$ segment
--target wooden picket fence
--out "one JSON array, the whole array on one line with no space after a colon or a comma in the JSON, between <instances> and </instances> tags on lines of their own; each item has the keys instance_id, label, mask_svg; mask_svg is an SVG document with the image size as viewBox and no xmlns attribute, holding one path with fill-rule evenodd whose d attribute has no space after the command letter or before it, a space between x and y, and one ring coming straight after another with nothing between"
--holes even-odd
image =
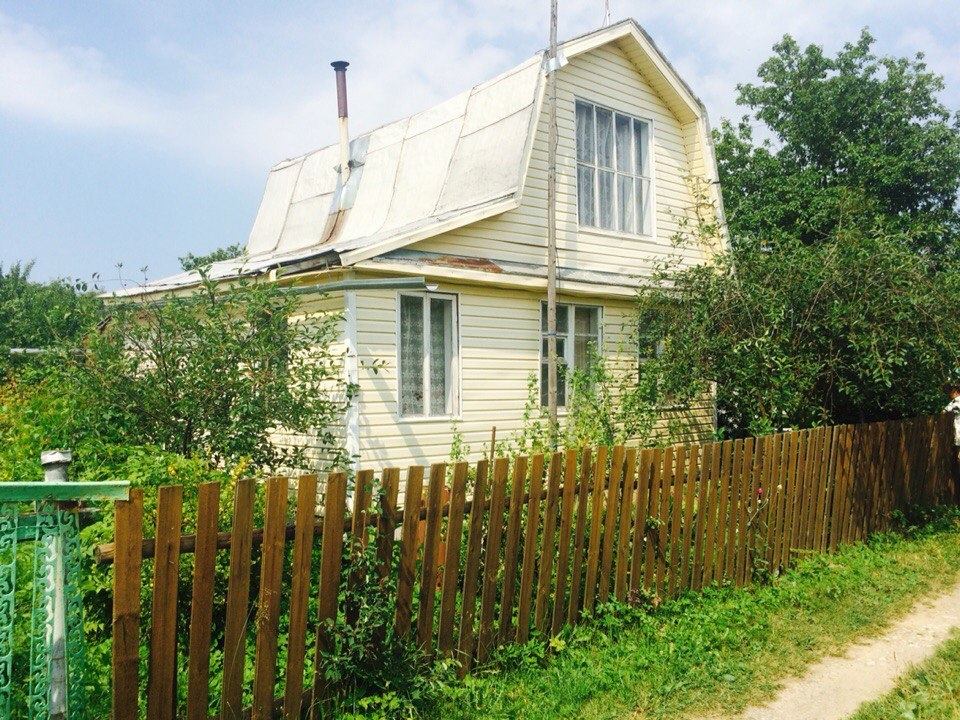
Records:
<instances>
[{"instance_id":1,"label":"wooden picket fence","mask_svg":"<svg viewBox=\"0 0 960 720\"><path fill-rule=\"evenodd\" d=\"M318 478L240 480L235 488L231 531L219 533L220 489L215 482L200 487L193 534L182 535L182 486L160 488L155 538L142 539L143 495L137 490L116 505L116 543L98 547L100 561L114 563L113 718L119 720L139 717L205 719L323 717L333 689L325 681L323 653L331 647L330 621L341 613L340 592L349 575L349 549L356 543L375 543L379 573L396 591L395 629L414 638L427 654L454 657L464 672L488 659L499 644L549 637L606 601L644 602L719 583L748 584L758 568L777 574L807 551L826 551L891 527L894 511L910 505L955 502L951 418L936 416L903 421L802 430L756 439L650 449L600 447L509 459L417 467L358 472L348 514L348 477L340 472L328 476L318 516ZM212 648L217 556L230 553L221 643ZM152 605L145 614L140 607L143 561L152 559ZM190 597L180 597L179 561L186 553L194 555ZM139 691L142 643L148 647L146 698ZM257 493L265 493L263 528L253 527ZM178 629L190 613L188 647L178 647ZM211 661L221 662L222 683L211 689ZM259 564L257 596L251 598L251 575ZM311 562L319 538L320 562ZM404 510L397 509L402 481Z\"/></svg>"}]
</instances>

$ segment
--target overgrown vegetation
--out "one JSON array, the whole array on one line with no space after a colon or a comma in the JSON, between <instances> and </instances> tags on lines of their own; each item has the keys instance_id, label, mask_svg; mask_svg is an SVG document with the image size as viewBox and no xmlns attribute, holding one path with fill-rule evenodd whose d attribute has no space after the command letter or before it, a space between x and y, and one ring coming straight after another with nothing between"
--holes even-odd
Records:
<instances>
[{"instance_id":1,"label":"overgrown vegetation","mask_svg":"<svg viewBox=\"0 0 960 720\"><path fill-rule=\"evenodd\" d=\"M668 718L739 712L749 704L770 698L783 678L800 672L806 664L860 637L869 636L910 607L921 596L953 583L960 566L960 542L956 508L938 511L927 526L912 525L911 536L889 535L874 537L866 544L842 548L837 554L812 556L772 583L743 589L711 588L700 594L689 593L670 603L601 607L590 623L567 631L549 643L505 648L498 661L448 691L446 701L434 711L437 718L603 718L625 716L636 718Z\"/></svg>"}]
</instances>

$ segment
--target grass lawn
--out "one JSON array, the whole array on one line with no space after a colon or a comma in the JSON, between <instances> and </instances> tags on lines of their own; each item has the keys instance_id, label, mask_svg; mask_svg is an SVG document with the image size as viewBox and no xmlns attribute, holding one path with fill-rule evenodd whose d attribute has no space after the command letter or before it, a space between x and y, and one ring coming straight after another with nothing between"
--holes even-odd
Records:
<instances>
[{"instance_id":1,"label":"grass lawn","mask_svg":"<svg viewBox=\"0 0 960 720\"><path fill-rule=\"evenodd\" d=\"M654 718L698 717L736 712L773 696L781 679L793 675L824 654L835 652L854 639L870 636L909 609L919 597L953 584L960 569L960 533L955 514L910 532L910 537L886 535L859 546L846 547L833 556L812 556L778 580L746 589L716 588L655 607L614 607L600 613L590 625L566 631L545 650L543 643L503 648L496 663L448 689L445 700L436 707L436 718Z\"/></svg>"},{"instance_id":2,"label":"grass lawn","mask_svg":"<svg viewBox=\"0 0 960 720\"><path fill-rule=\"evenodd\" d=\"M896 689L882 699L864 705L850 720L887 720L891 718L910 720L960 720L960 637L955 633L954 638L942 644L934 657L915 668L899 682Z\"/></svg>"}]
</instances>

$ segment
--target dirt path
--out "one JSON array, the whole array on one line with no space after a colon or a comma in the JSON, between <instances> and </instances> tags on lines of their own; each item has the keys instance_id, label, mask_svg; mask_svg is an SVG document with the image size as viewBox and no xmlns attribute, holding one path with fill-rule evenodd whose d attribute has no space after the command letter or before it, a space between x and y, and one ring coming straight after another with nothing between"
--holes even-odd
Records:
<instances>
[{"instance_id":1,"label":"dirt path","mask_svg":"<svg viewBox=\"0 0 960 720\"><path fill-rule=\"evenodd\" d=\"M919 602L912 611L880 636L870 641L850 647L842 657L829 657L808 668L805 677L787 680L778 696L767 706L750 708L737 720L842 720L852 715L862 703L876 698L892 690L897 679L908 667L932 656L937 646L949 637L951 628L960 626L960 582L945 594Z\"/></svg>"}]
</instances>

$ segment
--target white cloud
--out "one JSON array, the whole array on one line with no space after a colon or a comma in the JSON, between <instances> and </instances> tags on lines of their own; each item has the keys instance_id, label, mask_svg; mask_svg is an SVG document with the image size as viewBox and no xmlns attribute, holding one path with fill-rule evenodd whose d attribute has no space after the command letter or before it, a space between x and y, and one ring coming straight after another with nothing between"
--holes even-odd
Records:
<instances>
[{"instance_id":1,"label":"white cloud","mask_svg":"<svg viewBox=\"0 0 960 720\"><path fill-rule=\"evenodd\" d=\"M0 110L30 120L38 119L64 126L98 130L143 130L155 125L156 119L151 99L113 76L101 53L94 48L78 47L56 47L41 31L0 14Z\"/></svg>"},{"instance_id":2,"label":"white cloud","mask_svg":"<svg viewBox=\"0 0 960 720\"><path fill-rule=\"evenodd\" d=\"M0 14L0 112L53 125L95 132L130 132L159 149L175 153L214 171L264 172L275 161L336 141L332 60L348 59L352 131L359 132L426 108L508 68L547 44L548 3L507 0L406 0L402 3L371 0L342 6L335 12L317 5L290 15L271 10L222 17L222 27L193 27L186 38L167 25L154 31L146 20L141 45L146 62L126 62L115 48L57 44L46 31ZM925 48L931 68L946 75L953 107L960 104L960 52L953 33L948 39L935 20L943 11L930 0L884 5L858 0L838 4L831 1L690 0L680 6L668 0L653 0L643 4L610 0L614 21L632 15L642 24L706 104L713 121L742 114L735 104L735 83L751 80L772 46L786 31L802 43L823 43L831 53L869 24L879 39L878 52L910 53ZM560 11L560 39L594 29L603 18L603 5L599 0L562 0Z\"/></svg>"}]
</instances>

